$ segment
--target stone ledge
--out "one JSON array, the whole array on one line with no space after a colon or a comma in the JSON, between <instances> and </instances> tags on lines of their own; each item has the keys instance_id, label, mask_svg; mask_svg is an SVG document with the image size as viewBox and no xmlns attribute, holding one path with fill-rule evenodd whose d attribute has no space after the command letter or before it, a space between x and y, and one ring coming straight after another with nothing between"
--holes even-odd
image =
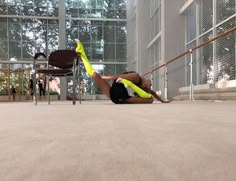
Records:
<instances>
[{"instance_id":1,"label":"stone ledge","mask_svg":"<svg viewBox=\"0 0 236 181\"><path fill-rule=\"evenodd\" d=\"M215 84L211 84L197 85L193 87L193 98L196 100L236 100L236 80L231 80L233 81L219 82ZM173 100L189 100L190 88L188 87L181 87L183 88L179 88L179 92L177 96L173 98L175 99Z\"/></svg>"},{"instance_id":2,"label":"stone ledge","mask_svg":"<svg viewBox=\"0 0 236 181\"><path fill-rule=\"evenodd\" d=\"M202 94L200 93L196 94L195 92L193 95L193 99L196 100L236 100L236 92L224 92L222 93L202 93ZM189 100L189 94L181 94L183 95L179 95L175 97L174 96L174 100Z\"/></svg>"}]
</instances>

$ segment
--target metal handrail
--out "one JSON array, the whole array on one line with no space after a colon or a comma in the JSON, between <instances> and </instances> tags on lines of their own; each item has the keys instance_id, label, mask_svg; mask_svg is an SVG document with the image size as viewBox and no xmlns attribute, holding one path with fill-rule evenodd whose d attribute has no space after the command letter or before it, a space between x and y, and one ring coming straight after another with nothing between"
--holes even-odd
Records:
<instances>
[{"instance_id":1,"label":"metal handrail","mask_svg":"<svg viewBox=\"0 0 236 181\"><path fill-rule=\"evenodd\" d=\"M236 29L236 25L235 27L229 30L228 30L221 34L213 38L212 38L205 42L189 50L187 50L187 51L172 59L168 61L156 68L151 70L152 71L150 71L146 73L142 75L145 76L152 73L157 70L167 65L180 58L190 53L191 53L196 50L206 45L211 43L212 42L225 36L230 33L234 32Z\"/></svg>"},{"instance_id":2,"label":"metal handrail","mask_svg":"<svg viewBox=\"0 0 236 181\"><path fill-rule=\"evenodd\" d=\"M184 56L190 53L191 57L190 55L190 87L189 98L190 100L194 100L193 95L193 61L193 51L194 51L204 46L209 44L214 41L223 37L230 33L234 32L236 29L236 25L235 27L229 30L228 30L221 34L212 38L205 42L193 48L188 50L180 55L166 62L158 67L154 69L153 69L142 76L145 76L149 74L152 76L153 72L158 70L159 69L163 67L165 67L165 87L164 85L165 93L165 99L167 99L167 65Z\"/></svg>"}]
</instances>

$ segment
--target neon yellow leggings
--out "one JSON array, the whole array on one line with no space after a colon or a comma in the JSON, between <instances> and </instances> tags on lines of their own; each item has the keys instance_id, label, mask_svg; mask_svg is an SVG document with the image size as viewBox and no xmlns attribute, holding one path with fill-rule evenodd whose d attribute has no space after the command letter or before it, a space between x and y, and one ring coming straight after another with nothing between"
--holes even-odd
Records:
<instances>
[{"instance_id":1,"label":"neon yellow leggings","mask_svg":"<svg viewBox=\"0 0 236 181\"><path fill-rule=\"evenodd\" d=\"M87 72L91 77L93 75L95 71L89 61L84 50L82 43L79 41L78 40L77 45L76 52L79 53L84 65Z\"/></svg>"},{"instance_id":2,"label":"neon yellow leggings","mask_svg":"<svg viewBox=\"0 0 236 181\"><path fill-rule=\"evenodd\" d=\"M123 84L124 84L125 87L129 87L130 88L137 93L140 97L145 98L150 98L153 96L149 93L148 93L136 85L130 81L126 79L122 79L121 78L117 79L117 82L119 82Z\"/></svg>"}]
</instances>

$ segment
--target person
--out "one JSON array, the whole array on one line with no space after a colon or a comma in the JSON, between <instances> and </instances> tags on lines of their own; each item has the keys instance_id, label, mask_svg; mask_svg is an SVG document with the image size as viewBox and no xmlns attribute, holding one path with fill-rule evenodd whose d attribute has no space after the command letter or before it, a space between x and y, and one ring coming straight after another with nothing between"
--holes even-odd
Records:
<instances>
[{"instance_id":1,"label":"person","mask_svg":"<svg viewBox=\"0 0 236 181\"><path fill-rule=\"evenodd\" d=\"M33 96L33 79L31 78L29 82L29 85L30 95Z\"/></svg>"},{"instance_id":2,"label":"person","mask_svg":"<svg viewBox=\"0 0 236 181\"><path fill-rule=\"evenodd\" d=\"M94 70L89 61L84 50L82 43L78 40L77 43L76 51L80 56L83 63L88 74L94 79L96 83L102 90L107 97L110 98L113 103L118 104L130 103L132 104L149 103L153 103L154 100L153 97L162 102L163 103L168 103L171 101L165 101L160 98L151 88L152 85L150 80L145 79L145 78L140 76L138 73L134 72L127 72L123 74L118 75L106 76L101 76ZM130 96L128 93L127 88L131 88L137 95L138 96ZM106 81L107 80L113 80L113 83L111 87L109 85Z\"/></svg>"},{"instance_id":3,"label":"person","mask_svg":"<svg viewBox=\"0 0 236 181\"><path fill-rule=\"evenodd\" d=\"M42 95L45 96L45 90L43 85L41 81L39 80L38 79L38 84L40 96L41 98Z\"/></svg>"},{"instance_id":4,"label":"person","mask_svg":"<svg viewBox=\"0 0 236 181\"><path fill-rule=\"evenodd\" d=\"M11 90L12 95L13 97L13 101L15 101L16 91L15 87L12 85Z\"/></svg>"}]
</instances>

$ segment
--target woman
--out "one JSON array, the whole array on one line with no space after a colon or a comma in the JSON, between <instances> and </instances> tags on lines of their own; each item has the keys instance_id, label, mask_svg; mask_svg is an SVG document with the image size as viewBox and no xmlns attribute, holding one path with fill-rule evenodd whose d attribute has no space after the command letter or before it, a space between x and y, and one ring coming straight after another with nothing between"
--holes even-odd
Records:
<instances>
[{"instance_id":1,"label":"woman","mask_svg":"<svg viewBox=\"0 0 236 181\"><path fill-rule=\"evenodd\" d=\"M102 90L107 97L111 99L113 103L117 104L128 103L152 103L153 101L153 97L162 102L163 103L167 103L171 101L164 101L152 90L151 89L151 85L152 85L150 80L147 80L139 75L138 73L134 72L128 72L120 75L110 76L105 76L101 77L98 73L95 72L90 63L87 57L82 44L80 41L77 41L77 45L76 52L81 55L80 56L84 64L86 70L89 75L94 79L97 84ZM130 96L126 88L130 87L138 96ZM110 88L109 84L105 81L107 80L115 80Z\"/></svg>"}]
</instances>

